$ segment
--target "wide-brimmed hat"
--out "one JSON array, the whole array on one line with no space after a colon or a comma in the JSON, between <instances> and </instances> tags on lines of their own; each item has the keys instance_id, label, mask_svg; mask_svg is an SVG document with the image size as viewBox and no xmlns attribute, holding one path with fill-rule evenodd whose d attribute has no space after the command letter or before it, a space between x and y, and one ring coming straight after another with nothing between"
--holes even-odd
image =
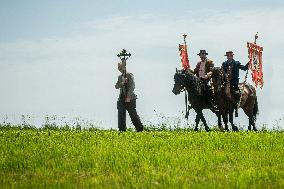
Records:
<instances>
[{"instance_id":1,"label":"wide-brimmed hat","mask_svg":"<svg viewBox=\"0 0 284 189\"><path fill-rule=\"evenodd\" d=\"M223 56L228 56L230 54L234 55L235 54L231 51L227 51L225 55Z\"/></svg>"},{"instance_id":2,"label":"wide-brimmed hat","mask_svg":"<svg viewBox=\"0 0 284 189\"><path fill-rule=\"evenodd\" d=\"M207 50L200 50L200 51L197 55L205 54L207 55L209 54L205 51Z\"/></svg>"}]
</instances>

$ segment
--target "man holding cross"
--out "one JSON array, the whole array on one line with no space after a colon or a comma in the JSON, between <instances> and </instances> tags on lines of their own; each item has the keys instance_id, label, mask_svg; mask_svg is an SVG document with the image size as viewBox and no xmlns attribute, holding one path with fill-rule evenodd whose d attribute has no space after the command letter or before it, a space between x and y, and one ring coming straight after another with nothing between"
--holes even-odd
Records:
<instances>
[{"instance_id":1,"label":"man holding cross","mask_svg":"<svg viewBox=\"0 0 284 189\"><path fill-rule=\"evenodd\" d=\"M118 116L118 125L119 131L126 131L126 109L128 112L132 122L135 127L137 132L139 132L143 131L143 126L139 117L136 110L136 101L137 97L134 91L135 88L134 75L131 73L126 72L126 60L125 55L126 51L122 51L118 56L124 56L122 59L121 57L122 62L118 64L118 69L121 73L122 74L118 76L118 79L115 86L116 89L120 89L120 92L119 97L117 102Z\"/></svg>"}]
</instances>

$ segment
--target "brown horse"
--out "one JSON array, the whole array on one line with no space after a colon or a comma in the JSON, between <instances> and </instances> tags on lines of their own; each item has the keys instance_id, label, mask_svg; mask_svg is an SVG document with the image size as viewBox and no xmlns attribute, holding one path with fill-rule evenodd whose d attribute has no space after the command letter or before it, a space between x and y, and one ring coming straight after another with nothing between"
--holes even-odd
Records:
<instances>
[{"instance_id":1,"label":"brown horse","mask_svg":"<svg viewBox=\"0 0 284 189\"><path fill-rule=\"evenodd\" d=\"M229 115L229 122L231 123L232 129L233 130L238 132L238 128L234 125L233 120L233 116L235 100L233 96L231 94L230 83L226 82L225 75L223 72L222 68L219 68L215 67L212 72L212 79L214 90L214 99L218 108L220 114L222 115L224 124L225 124L225 130L229 131L228 126L228 113ZM251 126L252 126L254 131L257 131L255 124L256 120L256 117L258 113L258 104L257 100L256 91L254 87L249 84L245 83L240 83L239 86L241 92L241 96L239 104L239 107L241 107L246 115L247 115L249 119L249 123L248 130L252 130Z\"/></svg>"}]
</instances>

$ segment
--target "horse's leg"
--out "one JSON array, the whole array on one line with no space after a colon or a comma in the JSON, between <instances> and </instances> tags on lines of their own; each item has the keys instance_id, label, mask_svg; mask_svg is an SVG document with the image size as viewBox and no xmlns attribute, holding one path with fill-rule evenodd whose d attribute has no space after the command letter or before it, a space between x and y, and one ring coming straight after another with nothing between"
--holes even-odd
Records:
<instances>
[{"instance_id":1,"label":"horse's leg","mask_svg":"<svg viewBox=\"0 0 284 189\"><path fill-rule=\"evenodd\" d=\"M255 123L255 119L253 122L253 131L258 131L258 128L257 130Z\"/></svg>"},{"instance_id":2,"label":"horse's leg","mask_svg":"<svg viewBox=\"0 0 284 189\"><path fill-rule=\"evenodd\" d=\"M196 115L196 120L195 118L196 127L195 125L194 131L198 131L198 125L200 121L200 116L198 112Z\"/></svg>"},{"instance_id":3,"label":"horse's leg","mask_svg":"<svg viewBox=\"0 0 284 189\"><path fill-rule=\"evenodd\" d=\"M218 118L218 128L221 130L219 131L224 131L224 129L222 125L221 114L219 111L217 114L216 112L216 114Z\"/></svg>"},{"instance_id":4,"label":"horse's leg","mask_svg":"<svg viewBox=\"0 0 284 189\"><path fill-rule=\"evenodd\" d=\"M249 122L248 131L251 131L252 121L253 123L252 118L253 120L252 115L248 116L249 118Z\"/></svg>"},{"instance_id":5,"label":"horse's leg","mask_svg":"<svg viewBox=\"0 0 284 189\"><path fill-rule=\"evenodd\" d=\"M250 132L253 128L253 131L257 131L255 124L256 120L256 117L258 109L257 100L255 100L254 105L253 107L252 103L253 104L251 99L248 100L248 101L242 108L247 116L248 116L249 120L248 132L249 130Z\"/></svg>"},{"instance_id":6,"label":"horse's leg","mask_svg":"<svg viewBox=\"0 0 284 189\"><path fill-rule=\"evenodd\" d=\"M251 124L253 127L253 131L258 131L255 124L256 120L256 116L253 115L251 119L252 119Z\"/></svg>"},{"instance_id":7,"label":"horse's leg","mask_svg":"<svg viewBox=\"0 0 284 189\"><path fill-rule=\"evenodd\" d=\"M252 116L253 120L252 125L253 126L253 130L256 131L257 131L256 124L255 126L256 122L256 118L259 110L258 109L258 104L257 97L256 95L255 100L253 111L253 118Z\"/></svg>"},{"instance_id":8,"label":"horse's leg","mask_svg":"<svg viewBox=\"0 0 284 189\"><path fill-rule=\"evenodd\" d=\"M203 114L201 109L199 112L199 113L201 120L203 123L205 127L205 129L207 132L211 130L210 129L207 124Z\"/></svg>"},{"instance_id":9,"label":"horse's leg","mask_svg":"<svg viewBox=\"0 0 284 189\"><path fill-rule=\"evenodd\" d=\"M233 131L238 131L238 128L234 125L233 118L234 108L230 108L229 115L229 121L231 125Z\"/></svg>"},{"instance_id":10,"label":"horse's leg","mask_svg":"<svg viewBox=\"0 0 284 189\"><path fill-rule=\"evenodd\" d=\"M222 115L224 124L225 124L225 131L229 131L228 126L228 114L227 113L223 113Z\"/></svg>"}]
</instances>

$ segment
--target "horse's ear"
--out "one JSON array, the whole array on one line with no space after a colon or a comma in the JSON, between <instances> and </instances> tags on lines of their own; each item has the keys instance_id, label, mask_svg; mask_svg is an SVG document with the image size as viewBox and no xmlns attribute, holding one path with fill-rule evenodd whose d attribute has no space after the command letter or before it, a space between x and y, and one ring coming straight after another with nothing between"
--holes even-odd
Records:
<instances>
[{"instance_id":1,"label":"horse's ear","mask_svg":"<svg viewBox=\"0 0 284 189\"><path fill-rule=\"evenodd\" d=\"M176 67L176 72L177 74L178 70Z\"/></svg>"}]
</instances>

